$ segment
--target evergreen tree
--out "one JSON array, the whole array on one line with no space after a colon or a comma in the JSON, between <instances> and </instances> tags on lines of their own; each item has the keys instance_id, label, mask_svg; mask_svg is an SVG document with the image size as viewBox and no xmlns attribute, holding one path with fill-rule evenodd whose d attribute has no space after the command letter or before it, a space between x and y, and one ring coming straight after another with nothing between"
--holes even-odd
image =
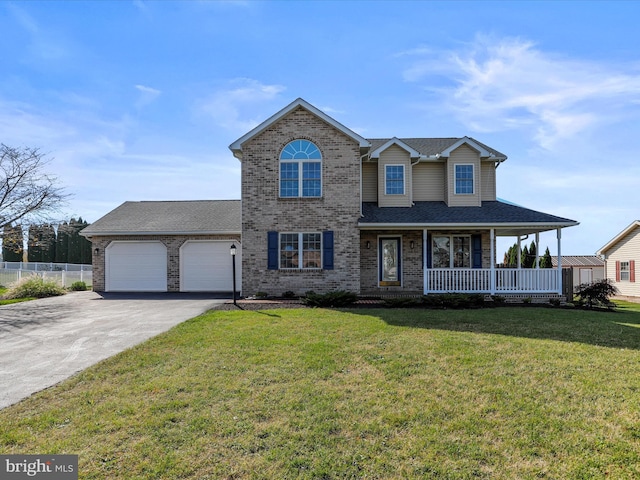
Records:
<instances>
[{"instance_id":1,"label":"evergreen tree","mask_svg":"<svg viewBox=\"0 0 640 480\"><path fill-rule=\"evenodd\" d=\"M41 262L51 263L55 261L56 241L56 235L55 230L51 224L47 224L42 226L42 251L41 255L42 259Z\"/></svg>"},{"instance_id":2,"label":"evergreen tree","mask_svg":"<svg viewBox=\"0 0 640 480\"><path fill-rule=\"evenodd\" d=\"M62 224L58 225L56 239L55 262L58 263L68 263L69 237L69 227L67 221Z\"/></svg>"},{"instance_id":3,"label":"evergreen tree","mask_svg":"<svg viewBox=\"0 0 640 480\"><path fill-rule=\"evenodd\" d=\"M537 254L537 250L536 246L535 241L532 241L530 246L529 249L529 256L528 267L526 268L534 268L536 263Z\"/></svg>"},{"instance_id":4,"label":"evergreen tree","mask_svg":"<svg viewBox=\"0 0 640 480\"><path fill-rule=\"evenodd\" d=\"M3 229L2 246L2 250L3 260L7 262L22 262L24 250L23 243L23 231L21 225L11 226L6 224Z\"/></svg>"},{"instance_id":5,"label":"evergreen tree","mask_svg":"<svg viewBox=\"0 0 640 480\"><path fill-rule=\"evenodd\" d=\"M528 265L529 258L529 254L528 247L527 248L526 244L522 250L521 259L521 267L524 268L531 268Z\"/></svg>"},{"instance_id":6,"label":"evergreen tree","mask_svg":"<svg viewBox=\"0 0 640 480\"><path fill-rule=\"evenodd\" d=\"M518 250L517 243L510 248L510 254L509 267L514 268L517 266L517 258Z\"/></svg>"},{"instance_id":7,"label":"evergreen tree","mask_svg":"<svg viewBox=\"0 0 640 480\"><path fill-rule=\"evenodd\" d=\"M549 248L547 247L543 256L540 263L540 268L552 268L552 261L550 253Z\"/></svg>"},{"instance_id":8,"label":"evergreen tree","mask_svg":"<svg viewBox=\"0 0 640 480\"><path fill-rule=\"evenodd\" d=\"M92 264L92 244L90 240L85 237L81 235L80 237L81 251L81 264ZM82 222L82 229L86 228L89 224L86 220Z\"/></svg>"},{"instance_id":9,"label":"evergreen tree","mask_svg":"<svg viewBox=\"0 0 640 480\"><path fill-rule=\"evenodd\" d=\"M37 224L30 225L28 230L27 253L27 262L42 262L42 226Z\"/></svg>"}]
</instances>

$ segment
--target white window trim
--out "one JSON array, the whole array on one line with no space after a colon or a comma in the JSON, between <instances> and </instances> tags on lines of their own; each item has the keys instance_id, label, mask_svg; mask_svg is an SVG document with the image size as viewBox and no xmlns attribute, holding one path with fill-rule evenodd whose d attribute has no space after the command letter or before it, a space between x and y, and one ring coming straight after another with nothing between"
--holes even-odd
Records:
<instances>
[{"instance_id":1,"label":"white window trim","mask_svg":"<svg viewBox=\"0 0 640 480\"><path fill-rule=\"evenodd\" d=\"M435 264L434 263L434 258L433 237L445 237L449 238L449 267L435 267L438 268L461 269L465 269L472 268L473 264L473 252L472 235L466 235L454 234L450 235L444 234L433 234L431 242L432 242L431 249L431 265ZM457 237L468 238L469 240L469 257L470 263L469 267L454 267L454 258L455 256L453 251L454 247L454 238L459 238Z\"/></svg>"},{"instance_id":2,"label":"white window trim","mask_svg":"<svg viewBox=\"0 0 640 480\"><path fill-rule=\"evenodd\" d=\"M630 265L631 265L630 261L626 260L628 261L620 261L620 281L623 282L623 281L630 282L630 278L631 278L630 274L631 270ZM626 269L622 267L626 266Z\"/></svg>"},{"instance_id":3,"label":"white window trim","mask_svg":"<svg viewBox=\"0 0 640 480\"><path fill-rule=\"evenodd\" d=\"M403 287L403 283L404 277L403 273L404 271L404 267L402 255L403 255L403 235L377 235L376 242L377 274L378 280L377 284L378 288ZM394 239L398 241L398 259L400 263L400 271L398 276L399 280L399 285L384 285L381 276L381 264L380 266L381 253L379 250L381 239Z\"/></svg>"},{"instance_id":4,"label":"white window trim","mask_svg":"<svg viewBox=\"0 0 640 480\"><path fill-rule=\"evenodd\" d=\"M406 169L404 164L384 164L384 195L395 196L406 195ZM403 193L387 193L387 167L402 167L403 187Z\"/></svg>"},{"instance_id":5,"label":"white window trim","mask_svg":"<svg viewBox=\"0 0 640 480\"><path fill-rule=\"evenodd\" d=\"M322 232L278 232L278 270L292 271L297 270L313 271L322 270L323 264L323 253L324 249ZM306 234L317 234L320 238L320 261L318 267L303 267L303 236ZM282 235L298 235L298 267L281 267L281 256ZM291 199L296 197L287 197Z\"/></svg>"},{"instance_id":6,"label":"white window trim","mask_svg":"<svg viewBox=\"0 0 640 480\"><path fill-rule=\"evenodd\" d=\"M475 164L471 163L455 163L453 166L453 187L455 195L464 195L468 196L471 195L475 195L476 190L475 186L476 182L475 173ZM459 193L457 190L457 176L456 167L459 166L472 166L472 193Z\"/></svg>"}]
</instances>

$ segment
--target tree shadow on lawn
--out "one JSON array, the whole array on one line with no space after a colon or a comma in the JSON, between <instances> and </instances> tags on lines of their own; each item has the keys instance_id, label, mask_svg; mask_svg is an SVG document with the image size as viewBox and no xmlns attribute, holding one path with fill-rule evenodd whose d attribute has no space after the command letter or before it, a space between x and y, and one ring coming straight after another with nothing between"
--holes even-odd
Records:
<instances>
[{"instance_id":1,"label":"tree shadow on lawn","mask_svg":"<svg viewBox=\"0 0 640 480\"><path fill-rule=\"evenodd\" d=\"M634 311L600 312L580 310L568 310L557 308L512 308L507 307L494 309L446 310L416 309L344 309L349 313L371 315L379 318L389 325L404 327L500 335L567 342L575 342L605 347L633 349L640 350L640 312Z\"/></svg>"}]
</instances>

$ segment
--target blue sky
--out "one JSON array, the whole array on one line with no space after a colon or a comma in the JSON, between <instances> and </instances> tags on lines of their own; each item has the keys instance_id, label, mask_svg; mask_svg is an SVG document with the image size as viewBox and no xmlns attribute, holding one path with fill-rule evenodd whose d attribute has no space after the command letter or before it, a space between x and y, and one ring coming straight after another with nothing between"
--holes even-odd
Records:
<instances>
[{"instance_id":1,"label":"blue sky","mask_svg":"<svg viewBox=\"0 0 640 480\"><path fill-rule=\"evenodd\" d=\"M73 196L61 217L80 216L91 223L126 200L228 199L240 197L240 166L227 145L300 96L364 137L474 137L510 157L498 170L498 196L516 204L580 221L580 225L563 231L562 254L592 254L640 215L637 194L640 183L640 39L639 2L566 2L304 1L91 1L0 2L0 141L8 145L40 147L52 159L49 167ZM543 235L541 243L555 252L555 233Z\"/></svg>"}]
</instances>

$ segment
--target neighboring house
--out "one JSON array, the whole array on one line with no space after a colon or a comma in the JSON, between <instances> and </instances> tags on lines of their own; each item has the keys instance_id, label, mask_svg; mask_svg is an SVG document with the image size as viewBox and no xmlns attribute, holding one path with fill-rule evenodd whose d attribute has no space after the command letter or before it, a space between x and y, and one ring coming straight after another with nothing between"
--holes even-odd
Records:
<instances>
[{"instance_id":1,"label":"neighboring house","mask_svg":"<svg viewBox=\"0 0 640 480\"><path fill-rule=\"evenodd\" d=\"M470 137L454 138L404 138L366 139L302 99L297 99L230 145L231 152L241 161L241 201L179 202L128 202L88 227L83 233L94 242L94 289L99 290L142 290L152 286L140 272L155 269L153 289L173 291L198 290L231 290L229 244L242 241L242 294L246 296L261 292L277 295L289 292L348 290L364 295L426 294L436 292L475 292L503 294L562 294L560 269L496 269L496 237L503 236L522 238L548 231L557 231L557 250L561 253L561 230L578 222L496 200L496 168L508 158L502 153ZM206 269L219 283L191 283L192 266L188 263L198 255L219 257L221 265ZM196 253L197 243L208 244ZM137 259L143 251L146 261Z\"/></svg>"},{"instance_id":2,"label":"neighboring house","mask_svg":"<svg viewBox=\"0 0 640 480\"><path fill-rule=\"evenodd\" d=\"M563 269L571 271L573 290L580 285L599 281L605 278L604 260L599 255L590 255L568 256L562 256L561 263ZM557 268L558 256L551 256L552 267Z\"/></svg>"},{"instance_id":3,"label":"neighboring house","mask_svg":"<svg viewBox=\"0 0 640 480\"><path fill-rule=\"evenodd\" d=\"M597 253L605 258L605 264L606 278L612 281L619 291L619 295L630 297L640 297L640 284L636 280L638 271L636 265L636 260L640 259L640 220L637 219L600 249Z\"/></svg>"},{"instance_id":4,"label":"neighboring house","mask_svg":"<svg viewBox=\"0 0 640 480\"><path fill-rule=\"evenodd\" d=\"M230 250L232 244L241 245L240 200L220 201L160 201L126 202L80 232L92 241L93 259L93 289L97 291L231 291L233 287Z\"/></svg>"},{"instance_id":5,"label":"neighboring house","mask_svg":"<svg viewBox=\"0 0 640 480\"><path fill-rule=\"evenodd\" d=\"M354 291L364 295L415 294L438 292L533 293L561 293L561 275L558 269L496 269L496 237L535 235L537 241L540 232L556 230L560 253L562 228L577 225L576 221L535 211L498 201L496 195L496 168L507 158L504 154L472 138L407 138L365 139L302 99L298 99L230 145L230 149L242 163L243 294L318 291L341 289Z\"/></svg>"}]
</instances>

